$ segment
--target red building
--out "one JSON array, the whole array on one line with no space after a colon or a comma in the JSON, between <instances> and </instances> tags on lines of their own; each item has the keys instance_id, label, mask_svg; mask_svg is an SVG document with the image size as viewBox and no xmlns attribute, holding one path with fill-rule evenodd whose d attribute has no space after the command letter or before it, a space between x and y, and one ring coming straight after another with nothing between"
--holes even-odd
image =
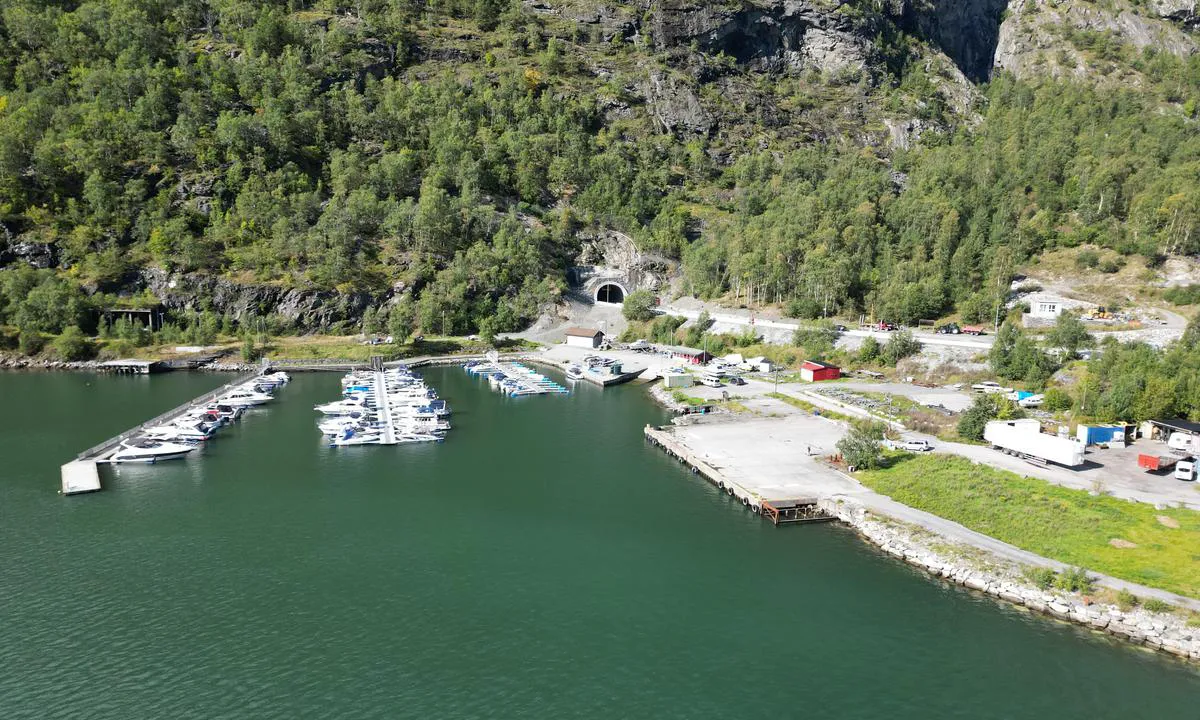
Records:
<instances>
[{"instance_id":1,"label":"red building","mask_svg":"<svg viewBox=\"0 0 1200 720\"><path fill-rule=\"evenodd\" d=\"M813 382L838 379L841 375L839 367L816 361L806 361L802 366L800 371L802 379L806 381Z\"/></svg>"}]
</instances>

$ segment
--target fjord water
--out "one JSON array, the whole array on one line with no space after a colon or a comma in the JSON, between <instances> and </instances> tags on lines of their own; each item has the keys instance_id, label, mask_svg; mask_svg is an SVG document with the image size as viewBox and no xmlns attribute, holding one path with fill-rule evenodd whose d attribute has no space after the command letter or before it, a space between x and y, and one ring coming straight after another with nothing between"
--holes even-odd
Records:
<instances>
[{"instance_id":1,"label":"fjord water","mask_svg":"<svg viewBox=\"0 0 1200 720\"><path fill-rule=\"evenodd\" d=\"M311 405L337 396L337 375L299 375L272 406L254 412L188 461L105 472L103 493L69 498L57 496L58 465L85 447L228 379L199 373L118 379L81 374L0 374L0 718L714 718L779 716L821 718L1195 718L1200 710L1200 676L1190 667L936 583L831 525L777 529L757 519L642 441L641 427L664 418L639 388L577 388L570 397L502 398L455 367L424 373L453 406L455 427L444 445L329 449L319 441Z\"/></svg>"}]
</instances>

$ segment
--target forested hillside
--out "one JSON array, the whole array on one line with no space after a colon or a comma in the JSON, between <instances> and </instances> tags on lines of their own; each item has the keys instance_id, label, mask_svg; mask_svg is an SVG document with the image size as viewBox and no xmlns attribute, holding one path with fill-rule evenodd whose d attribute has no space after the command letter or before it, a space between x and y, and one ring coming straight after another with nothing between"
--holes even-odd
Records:
<instances>
[{"instance_id":1,"label":"forested hillside","mask_svg":"<svg viewBox=\"0 0 1200 720\"><path fill-rule=\"evenodd\" d=\"M410 328L518 330L562 294L582 236L610 227L630 234L643 249L682 259L686 290L708 298L728 293L786 305L797 314L870 312L903 321L960 311L969 320L989 315L1015 264L1049 247L1093 243L1150 258L1200 251L1200 138L1197 134L1200 59L1096 31L1062 30L1074 72L987 76L992 49L950 26L941 2L835 2L724 4L377 0L346 2L218 0L2 0L0 30L0 323L39 333L96 327L96 305L157 295L171 277L210 276L232 285L350 298L339 314L280 319L280 308L261 298L253 310L297 331L355 326L364 310ZM241 315L247 307L199 296L185 302L189 309ZM991 2L976 20L997 33L1002 15ZM1154 18L1187 40L1188 22ZM1108 83L1117 67L1136 82Z\"/></svg>"}]
</instances>

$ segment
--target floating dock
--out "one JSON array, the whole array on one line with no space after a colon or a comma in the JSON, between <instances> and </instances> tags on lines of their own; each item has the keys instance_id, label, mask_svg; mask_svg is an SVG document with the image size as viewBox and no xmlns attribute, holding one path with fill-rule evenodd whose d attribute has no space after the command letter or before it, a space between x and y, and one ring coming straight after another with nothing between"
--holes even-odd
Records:
<instances>
[{"instance_id":1,"label":"floating dock","mask_svg":"<svg viewBox=\"0 0 1200 720\"><path fill-rule=\"evenodd\" d=\"M98 491L102 489L99 477L98 464L104 462L108 456L118 449L123 441L138 435L147 428L169 424L190 410L196 405L209 403L224 395L237 387L253 380L263 374L261 370L250 374L241 376L236 380L178 406L118 435L108 439L82 452L72 461L61 466L61 491L64 496Z\"/></svg>"},{"instance_id":2,"label":"floating dock","mask_svg":"<svg viewBox=\"0 0 1200 720\"><path fill-rule=\"evenodd\" d=\"M468 373L487 378L492 388L512 397L552 394L568 394L569 390L558 383L514 360L502 362L493 352L484 362L467 362L463 367Z\"/></svg>"}]
</instances>

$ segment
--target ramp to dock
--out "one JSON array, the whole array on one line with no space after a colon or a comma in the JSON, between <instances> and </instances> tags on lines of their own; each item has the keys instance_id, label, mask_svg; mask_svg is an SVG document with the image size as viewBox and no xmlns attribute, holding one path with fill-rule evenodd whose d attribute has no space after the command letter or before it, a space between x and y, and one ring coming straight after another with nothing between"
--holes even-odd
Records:
<instances>
[{"instance_id":1,"label":"ramp to dock","mask_svg":"<svg viewBox=\"0 0 1200 720\"><path fill-rule=\"evenodd\" d=\"M62 494L67 495L95 492L101 489L97 463L93 461L85 461L77 460L61 465Z\"/></svg>"}]
</instances>

